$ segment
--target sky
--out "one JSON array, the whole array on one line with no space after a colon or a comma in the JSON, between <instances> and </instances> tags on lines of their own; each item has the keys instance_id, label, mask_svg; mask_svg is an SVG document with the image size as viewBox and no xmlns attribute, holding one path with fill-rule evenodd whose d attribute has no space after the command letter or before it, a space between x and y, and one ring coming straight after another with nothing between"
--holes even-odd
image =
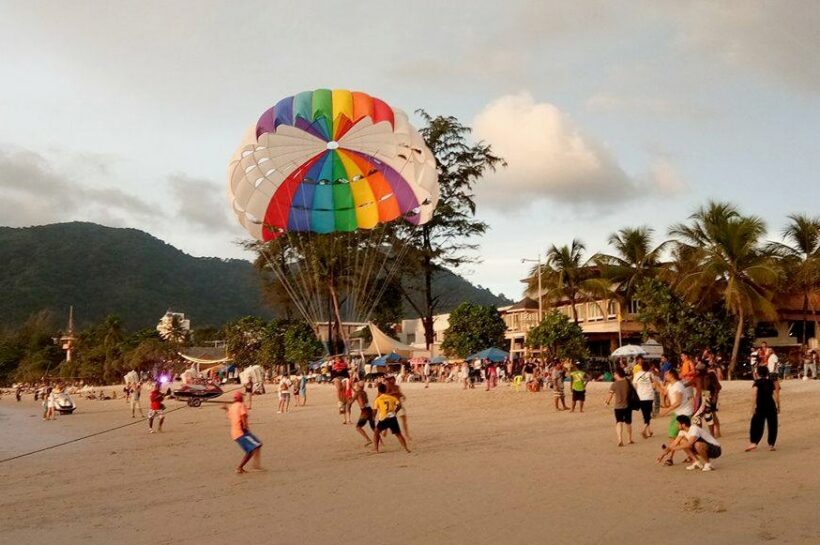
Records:
<instances>
[{"instance_id":1,"label":"sky","mask_svg":"<svg viewBox=\"0 0 820 545\"><path fill-rule=\"evenodd\" d=\"M682 221L709 199L728 200L766 220L772 237L777 239L789 213L817 213L820 201L820 3L812 0L770 1L461 1L194 1L85 2L0 0L0 225L23 226L78 220L142 229L193 255L250 258L238 245L244 234L229 209L226 168L247 127L280 98L317 87L362 90L410 113L421 107L432 114L455 115L509 164L476 184L477 216L490 224L474 263L458 271L474 283L519 298L528 266L521 258L535 259L550 246L581 239L590 253L607 250L607 237L618 228L648 224L661 242L670 224Z\"/></svg>"}]
</instances>

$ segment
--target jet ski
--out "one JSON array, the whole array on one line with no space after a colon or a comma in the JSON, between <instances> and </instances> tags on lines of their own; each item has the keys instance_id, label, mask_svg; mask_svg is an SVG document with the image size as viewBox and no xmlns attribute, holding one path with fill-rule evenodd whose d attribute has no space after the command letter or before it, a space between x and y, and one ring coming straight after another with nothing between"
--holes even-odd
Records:
<instances>
[{"instance_id":1,"label":"jet ski","mask_svg":"<svg viewBox=\"0 0 820 545\"><path fill-rule=\"evenodd\" d=\"M55 394L54 395L54 406L55 410L62 414L71 414L77 408L73 400L68 393L64 392L60 392Z\"/></svg>"},{"instance_id":2,"label":"jet ski","mask_svg":"<svg viewBox=\"0 0 820 545\"><path fill-rule=\"evenodd\" d=\"M171 391L174 398L185 402L192 407L199 407L203 400L212 399L218 397L223 394L223 390L213 381L205 379L195 379L183 384Z\"/></svg>"}]
</instances>

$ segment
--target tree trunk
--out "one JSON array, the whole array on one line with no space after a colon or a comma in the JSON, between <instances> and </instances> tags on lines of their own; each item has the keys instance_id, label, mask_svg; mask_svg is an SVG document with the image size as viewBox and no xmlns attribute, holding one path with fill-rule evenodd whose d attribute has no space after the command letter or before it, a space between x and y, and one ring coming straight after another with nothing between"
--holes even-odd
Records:
<instances>
[{"instance_id":1,"label":"tree trunk","mask_svg":"<svg viewBox=\"0 0 820 545\"><path fill-rule=\"evenodd\" d=\"M577 326L579 322L578 317L576 306L576 300L574 296L570 298L570 303L573 315L574 322Z\"/></svg>"},{"instance_id":2,"label":"tree trunk","mask_svg":"<svg viewBox=\"0 0 820 545\"><path fill-rule=\"evenodd\" d=\"M430 350L434 342L434 317L433 319L434 307L432 289L432 283L433 265L431 255L431 247L429 229L427 225L423 225L423 265L425 281L425 285L424 289L425 293L425 312L422 320L424 328L426 349Z\"/></svg>"},{"instance_id":3,"label":"tree trunk","mask_svg":"<svg viewBox=\"0 0 820 545\"><path fill-rule=\"evenodd\" d=\"M738 314L738 323L735 335L734 341L728 372L728 377L730 381L734 378L734 371L737 363L740 344L743 332L744 320L743 311L741 307Z\"/></svg>"},{"instance_id":4,"label":"tree trunk","mask_svg":"<svg viewBox=\"0 0 820 545\"><path fill-rule=\"evenodd\" d=\"M807 290L804 295L802 310L802 321L801 344L801 351L805 351L807 343L807 318L806 318L808 310L809 294Z\"/></svg>"}]
</instances>

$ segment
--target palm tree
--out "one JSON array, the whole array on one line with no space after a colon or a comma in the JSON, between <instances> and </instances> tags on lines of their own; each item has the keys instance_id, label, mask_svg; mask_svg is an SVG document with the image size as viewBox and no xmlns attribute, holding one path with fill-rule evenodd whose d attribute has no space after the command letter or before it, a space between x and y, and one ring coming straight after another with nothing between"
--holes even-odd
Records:
<instances>
[{"instance_id":1,"label":"palm tree","mask_svg":"<svg viewBox=\"0 0 820 545\"><path fill-rule=\"evenodd\" d=\"M691 215L689 224L677 224L670 228L670 235L677 237L676 243L684 253L695 259L698 266L687 271L678 283L678 288L684 297L693 302L720 300L729 313L737 316L737 325L729 368L730 378L737 363L740 342L746 320L761 317L776 317L776 310L771 300L770 287L774 286L779 277L779 268L771 253L760 247L760 239L765 233L765 224L759 217L741 215L733 204L710 202Z\"/></svg>"},{"instance_id":2,"label":"palm tree","mask_svg":"<svg viewBox=\"0 0 820 545\"><path fill-rule=\"evenodd\" d=\"M542 268L541 276L542 284L545 293L537 295L550 301L567 300L571 306L574 322L578 323L577 303L603 297L609 291L606 283L600 279L599 273L590 260L585 260L583 255L586 248L580 240L573 239L570 245L557 246L553 245L547 252L546 259L546 267ZM528 291L537 291L538 281L538 267L534 267L528 280Z\"/></svg>"},{"instance_id":3,"label":"palm tree","mask_svg":"<svg viewBox=\"0 0 820 545\"><path fill-rule=\"evenodd\" d=\"M600 268L602 276L611 282L615 287L615 292L625 301L630 300L643 280L647 278L655 277L662 268L661 256L669 241L663 242L656 247L652 248L652 237L654 230L647 226L640 226L635 228L624 228L610 235L608 242L616 251L614 255L599 253L593 258Z\"/></svg>"},{"instance_id":4,"label":"palm tree","mask_svg":"<svg viewBox=\"0 0 820 545\"><path fill-rule=\"evenodd\" d=\"M811 217L801 214L793 214L789 216L790 223L783 230L782 237L786 243L774 242L769 243L767 249L782 259L786 274L785 291L802 295L802 324L801 345L805 346L807 341L806 337L807 315L811 294L820 288L820 216Z\"/></svg>"}]
</instances>

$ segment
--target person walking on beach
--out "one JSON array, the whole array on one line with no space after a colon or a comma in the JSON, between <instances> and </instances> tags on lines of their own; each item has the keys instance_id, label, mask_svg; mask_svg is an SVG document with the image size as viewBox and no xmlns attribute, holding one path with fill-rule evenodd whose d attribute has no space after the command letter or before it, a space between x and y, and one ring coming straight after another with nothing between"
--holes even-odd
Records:
<instances>
[{"instance_id":1,"label":"person walking on beach","mask_svg":"<svg viewBox=\"0 0 820 545\"><path fill-rule=\"evenodd\" d=\"M360 409L360 414L356 426L356 431L366 440L365 447L373 443L364 428L365 425L369 425L372 431L376 434L375 422L373 409L370 407L367 394L363 386L363 382L358 381L354 386L354 398Z\"/></svg>"},{"instance_id":2,"label":"person walking on beach","mask_svg":"<svg viewBox=\"0 0 820 545\"><path fill-rule=\"evenodd\" d=\"M430 379L431 375L431 368L429 360L426 360L423 366L423 376L424 380L425 388L429 388Z\"/></svg>"},{"instance_id":3,"label":"person walking on beach","mask_svg":"<svg viewBox=\"0 0 820 545\"><path fill-rule=\"evenodd\" d=\"M408 440L412 440L409 431L407 421L406 402L406 398L396 381L395 377L391 375L387 378L386 391L387 394L394 397L398 400L399 404L396 414L399 418L401 422L401 427L404 431L404 435Z\"/></svg>"},{"instance_id":4,"label":"person walking on beach","mask_svg":"<svg viewBox=\"0 0 820 545\"><path fill-rule=\"evenodd\" d=\"M610 405L614 397L614 413L616 424L616 433L618 440L617 447L624 447L623 433L625 428L627 435L628 444L633 444L632 435L632 410L629 406L629 397L630 385L626 376L624 369L620 367L616 367L614 380L611 384L606 402L606 406Z\"/></svg>"},{"instance_id":5,"label":"person walking on beach","mask_svg":"<svg viewBox=\"0 0 820 545\"><path fill-rule=\"evenodd\" d=\"M637 393L640 404L640 408L644 424L641 434L645 439L653 436L651 425L652 414L655 401L655 393L657 381L652 362L644 362L643 356L637 356L635 367L638 371L634 372L632 380L635 389Z\"/></svg>"},{"instance_id":6,"label":"person walking on beach","mask_svg":"<svg viewBox=\"0 0 820 545\"><path fill-rule=\"evenodd\" d=\"M685 385L676 370L672 369L666 373L666 394L668 401L668 406L663 409L658 416L672 415L667 431L668 440L673 441L678 435L680 430L678 416L685 416L690 417L694 412L694 408L692 388ZM666 465L673 465L674 450L666 461Z\"/></svg>"},{"instance_id":7,"label":"person walking on beach","mask_svg":"<svg viewBox=\"0 0 820 545\"><path fill-rule=\"evenodd\" d=\"M554 405L556 411L561 411L568 410L565 400L565 390L564 385L565 371L563 365L560 361L556 361L552 368L551 377L553 388Z\"/></svg>"},{"instance_id":8,"label":"person walking on beach","mask_svg":"<svg viewBox=\"0 0 820 545\"><path fill-rule=\"evenodd\" d=\"M387 384L381 383L377 386L379 395L374 402L374 408L377 420L376 429L374 434L375 442L375 450L378 454L381 441L381 433L390 430L392 434L396 436L402 447L409 453L410 451L403 435L397 419L397 411L400 406L399 400L388 393Z\"/></svg>"},{"instance_id":9,"label":"person walking on beach","mask_svg":"<svg viewBox=\"0 0 820 545\"><path fill-rule=\"evenodd\" d=\"M811 372L812 379L817 379L818 355L815 349L810 351L807 350L804 357L803 368L803 378L808 379L809 372Z\"/></svg>"},{"instance_id":10,"label":"person walking on beach","mask_svg":"<svg viewBox=\"0 0 820 545\"><path fill-rule=\"evenodd\" d=\"M675 440L665 447L664 451L657 459L658 463L662 463L667 456L672 457L675 451L684 450L694 462L685 469L692 470L713 471L711 460L718 458L722 455L720 443L707 431L691 420L689 416L681 415L676 417L680 431Z\"/></svg>"},{"instance_id":11,"label":"person walking on beach","mask_svg":"<svg viewBox=\"0 0 820 545\"><path fill-rule=\"evenodd\" d=\"M778 431L778 415L780 411L780 384L771 374L767 367L761 366L758 370L758 377L753 384L753 401L749 435L751 441L744 451L749 452L756 449L763 436L764 424L768 429L767 440L770 450L774 452Z\"/></svg>"},{"instance_id":12,"label":"person walking on beach","mask_svg":"<svg viewBox=\"0 0 820 545\"><path fill-rule=\"evenodd\" d=\"M287 413L289 409L292 383L287 375L283 375L279 381L278 390L278 408L277 413L280 414Z\"/></svg>"},{"instance_id":13,"label":"person walking on beach","mask_svg":"<svg viewBox=\"0 0 820 545\"><path fill-rule=\"evenodd\" d=\"M231 438L235 441L244 452L244 456L235 470L237 474L241 474L246 473L244 466L253 458L253 469L261 470L261 452L262 442L253 434L250 431L248 423L248 410L244 403L242 392L236 391L233 395L233 403L227 408L223 407L227 414L230 425Z\"/></svg>"},{"instance_id":14,"label":"person walking on beach","mask_svg":"<svg viewBox=\"0 0 820 545\"><path fill-rule=\"evenodd\" d=\"M135 418L135 411L138 410L141 418L144 418L144 414L141 407L140 402L142 386L142 383L139 381L133 385L132 388L129 404L130 402L131 414L132 418Z\"/></svg>"},{"instance_id":15,"label":"person walking on beach","mask_svg":"<svg viewBox=\"0 0 820 545\"><path fill-rule=\"evenodd\" d=\"M570 413L575 412L576 404L577 402L579 405L579 412L584 413L584 407L586 390L586 386L589 380L587 373L580 369L577 365L573 365L570 374L570 383L572 399L572 403Z\"/></svg>"},{"instance_id":16,"label":"person walking on beach","mask_svg":"<svg viewBox=\"0 0 820 545\"><path fill-rule=\"evenodd\" d=\"M163 402L165 395L160 392L160 383L156 382L149 396L150 402L150 407L148 421L149 432L154 434L153 423L155 418L159 417L157 431L162 432L162 429L164 421L164 411L165 407Z\"/></svg>"}]
</instances>

